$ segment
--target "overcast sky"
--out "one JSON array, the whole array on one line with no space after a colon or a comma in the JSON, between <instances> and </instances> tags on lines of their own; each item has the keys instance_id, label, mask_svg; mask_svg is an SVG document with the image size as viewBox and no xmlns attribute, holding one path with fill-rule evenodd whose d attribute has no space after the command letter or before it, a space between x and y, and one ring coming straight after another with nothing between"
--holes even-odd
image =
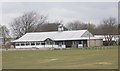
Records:
<instances>
[{"instance_id":1,"label":"overcast sky","mask_svg":"<svg viewBox=\"0 0 120 71\"><path fill-rule=\"evenodd\" d=\"M117 15L118 10L118 6L117 8L118 3L116 2L17 2L19 3L15 2L6 2L2 3L2 25L7 25L9 27L10 22L12 22L14 18L15 18L23 14L24 12L35 11L41 14L48 15L48 21L50 22L54 22L58 21L63 20L63 24L68 24L66 23L74 21L76 20L84 22L90 22L94 24L99 24L102 19L110 17L114 17L117 18L118 14Z\"/></svg>"}]
</instances>

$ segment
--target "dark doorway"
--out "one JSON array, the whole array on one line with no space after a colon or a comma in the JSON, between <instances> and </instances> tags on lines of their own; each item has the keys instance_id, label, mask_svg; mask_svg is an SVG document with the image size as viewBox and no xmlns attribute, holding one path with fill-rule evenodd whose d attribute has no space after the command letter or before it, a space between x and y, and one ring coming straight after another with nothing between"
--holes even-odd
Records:
<instances>
[{"instance_id":1,"label":"dark doorway","mask_svg":"<svg viewBox=\"0 0 120 71\"><path fill-rule=\"evenodd\" d=\"M83 40L83 47L88 47L87 44L87 40Z\"/></svg>"},{"instance_id":2,"label":"dark doorway","mask_svg":"<svg viewBox=\"0 0 120 71\"><path fill-rule=\"evenodd\" d=\"M72 47L72 41L65 41L66 48Z\"/></svg>"}]
</instances>

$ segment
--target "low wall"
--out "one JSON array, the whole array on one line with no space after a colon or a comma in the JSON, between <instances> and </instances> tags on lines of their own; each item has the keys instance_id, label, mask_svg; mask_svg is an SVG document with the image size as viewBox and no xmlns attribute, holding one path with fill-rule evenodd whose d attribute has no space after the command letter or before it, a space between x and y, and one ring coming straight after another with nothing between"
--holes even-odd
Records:
<instances>
[{"instance_id":1,"label":"low wall","mask_svg":"<svg viewBox=\"0 0 120 71\"><path fill-rule=\"evenodd\" d=\"M62 46L56 45L30 45L26 46L15 46L15 48L66 48L65 45L60 45Z\"/></svg>"},{"instance_id":2,"label":"low wall","mask_svg":"<svg viewBox=\"0 0 120 71\"><path fill-rule=\"evenodd\" d=\"M103 41L100 39L91 39L93 40L88 41L90 40L87 40L88 47L101 46L103 45ZM90 44L89 45L89 43L90 43Z\"/></svg>"}]
</instances>

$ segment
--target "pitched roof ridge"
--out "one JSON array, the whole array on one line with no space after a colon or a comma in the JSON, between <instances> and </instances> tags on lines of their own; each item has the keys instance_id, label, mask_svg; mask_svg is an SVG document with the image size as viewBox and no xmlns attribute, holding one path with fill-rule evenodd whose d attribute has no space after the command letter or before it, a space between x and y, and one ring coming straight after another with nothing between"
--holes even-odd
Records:
<instances>
[{"instance_id":1,"label":"pitched roof ridge","mask_svg":"<svg viewBox=\"0 0 120 71\"><path fill-rule=\"evenodd\" d=\"M33 33L49 33L58 32L60 31L49 31L47 32L28 32L28 34ZM61 31L64 32L69 32L72 31L70 32L79 31L87 31L87 29L83 30L73 30Z\"/></svg>"}]
</instances>

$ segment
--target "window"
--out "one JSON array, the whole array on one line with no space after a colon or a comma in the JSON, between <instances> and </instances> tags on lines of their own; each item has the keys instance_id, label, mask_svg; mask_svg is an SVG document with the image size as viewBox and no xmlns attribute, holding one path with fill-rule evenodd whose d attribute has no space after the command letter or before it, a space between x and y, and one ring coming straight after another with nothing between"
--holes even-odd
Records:
<instances>
[{"instance_id":1,"label":"window","mask_svg":"<svg viewBox=\"0 0 120 71\"><path fill-rule=\"evenodd\" d=\"M21 42L21 46L24 46L26 44L22 43Z\"/></svg>"},{"instance_id":2,"label":"window","mask_svg":"<svg viewBox=\"0 0 120 71\"><path fill-rule=\"evenodd\" d=\"M41 45L45 45L45 42L42 42Z\"/></svg>"},{"instance_id":3,"label":"window","mask_svg":"<svg viewBox=\"0 0 120 71\"><path fill-rule=\"evenodd\" d=\"M59 42L55 42L56 45L59 45Z\"/></svg>"},{"instance_id":4,"label":"window","mask_svg":"<svg viewBox=\"0 0 120 71\"><path fill-rule=\"evenodd\" d=\"M16 46L20 46L19 43L15 43Z\"/></svg>"},{"instance_id":5,"label":"window","mask_svg":"<svg viewBox=\"0 0 120 71\"><path fill-rule=\"evenodd\" d=\"M31 45L35 45L35 43L33 42L31 42Z\"/></svg>"},{"instance_id":6,"label":"window","mask_svg":"<svg viewBox=\"0 0 120 71\"><path fill-rule=\"evenodd\" d=\"M40 45L40 42L36 42L36 45Z\"/></svg>"},{"instance_id":7,"label":"window","mask_svg":"<svg viewBox=\"0 0 120 71\"><path fill-rule=\"evenodd\" d=\"M30 43L28 42L26 42L26 45L30 45Z\"/></svg>"},{"instance_id":8,"label":"window","mask_svg":"<svg viewBox=\"0 0 120 71\"><path fill-rule=\"evenodd\" d=\"M58 41L54 43L57 45L63 45L65 43L61 41Z\"/></svg>"}]
</instances>

